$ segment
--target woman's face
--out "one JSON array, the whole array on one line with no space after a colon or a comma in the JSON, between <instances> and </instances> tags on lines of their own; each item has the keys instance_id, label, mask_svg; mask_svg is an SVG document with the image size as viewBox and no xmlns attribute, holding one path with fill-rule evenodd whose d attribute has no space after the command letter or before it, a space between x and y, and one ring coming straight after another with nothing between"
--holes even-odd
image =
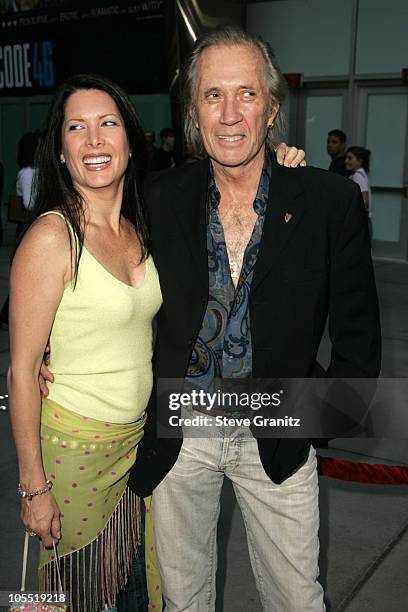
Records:
<instances>
[{"instance_id":1,"label":"woman's face","mask_svg":"<svg viewBox=\"0 0 408 612\"><path fill-rule=\"evenodd\" d=\"M62 140L61 161L65 162L75 187L82 191L98 190L110 187L117 188L123 184L124 176L129 160L130 151L123 120L114 101L106 92L94 89L79 90L70 96L66 103L64 121L62 127Z\"/></svg>"},{"instance_id":2,"label":"woman's face","mask_svg":"<svg viewBox=\"0 0 408 612\"><path fill-rule=\"evenodd\" d=\"M346 154L345 163L346 169L350 172L354 172L358 170L358 169L362 167L361 161L353 154L353 153L349 152Z\"/></svg>"}]
</instances>

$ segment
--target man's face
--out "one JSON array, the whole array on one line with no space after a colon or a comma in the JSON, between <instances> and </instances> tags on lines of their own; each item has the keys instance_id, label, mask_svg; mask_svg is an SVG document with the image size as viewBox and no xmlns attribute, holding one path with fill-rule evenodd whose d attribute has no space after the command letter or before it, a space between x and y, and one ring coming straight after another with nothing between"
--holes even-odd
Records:
<instances>
[{"instance_id":1,"label":"man's face","mask_svg":"<svg viewBox=\"0 0 408 612\"><path fill-rule=\"evenodd\" d=\"M332 158L336 158L344 154L345 144L341 141L339 137L335 136L330 136L329 134L327 141L327 152Z\"/></svg>"},{"instance_id":2,"label":"man's face","mask_svg":"<svg viewBox=\"0 0 408 612\"><path fill-rule=\"evenodd\" d=\"M208 48L202 53L197 69L196 117L206 151L213 160L222 165L231 167L245 165L259 156L263 156L263 150L268 128L272 124L279 107L277 103L269 117L268 112L269 93L264 71L264 63L259 51L247 45L235 46L220 45Z\"/></svg>"},{"instance_id":3,"label":"man's face","mask_svg":"<svg viewBox=\"0 0 408 612\"><path fill-rule=\"evenodd\" d=\"M167 148L167 150L171 151L174 150L175 140L175 136L173 135L169 135L165 138L164 143L166 144Z\"/></svg>"}]
</instances>

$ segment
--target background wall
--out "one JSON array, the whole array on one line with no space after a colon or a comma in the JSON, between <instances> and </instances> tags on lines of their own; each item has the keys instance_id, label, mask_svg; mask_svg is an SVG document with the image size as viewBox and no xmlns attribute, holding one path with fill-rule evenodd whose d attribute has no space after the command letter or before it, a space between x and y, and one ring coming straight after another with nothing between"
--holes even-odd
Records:
<instances>
[{"instance_id":1,"label":"background wall","mask_svg":"<svg viewBox=\"0 0 408 612\"><path fill-rule=\"evenodd\" d=\"M260 35L270 43L277 57L281 70L285 73L301 72L306 76L335 75L348 74L349 68L351 25L352 21L352 0L290 0L250 4L247 9L247 29Z\"/></svg>"},{"instance_id":2,"label":"background wall","mask_svg":"<svg viewBox=\"0 0 408 612\"><path fill-rule=\"evenodd\" d=\"M401 68L407 66L408 62L408 3L404 0L360 0L358 15L358 39L356 59L356 74L367 74L394 73L399 75Z\"/></svg>"},{"instance_id":3,"label":"background wall","mask_svg":"<svg viewBox=\"0 0 408 612\"><path fill-rule=\"evenodd\" d=\"M8 200L10 193L14 191L16 178L18 170L17 159L17 147L19 139L26 131L43 130L45 118L52 98L48 96L38 96L30 98L0 98L0 157L5 169L4 201ZM156 147L160 142L159 135L161 128L171 126L172 122L170 108L170 100L168 94L130 95L133 104L137 112L142 125L145 130L154 130L156 134Z\"/></svg>"},{"instance_id":4,"label":"background wall","mask_svg":"<svg viewBox=\"0 0 408 612\"><path fill-rule=\"evenodd\" d=\"M329 0L276 0L272 2L250 3L247 8L247 27L250 32L255 31L270 43L276 54L283 72L301 72L307 77L348 75L352 53L352 41L354 26L354 9L358 6L356 62L356 74L370 74L393 73L399 75L402 67L407 65L408 51L407 27L408 23L408 3L404 0Z\"/></svg>"},{"instance_id":5,"label":"background wall","mask_svg":"<svg viewBox=\"0 0 408 612\"><path fill-rule=\"evenodd\" d=\"M408 3L403 0L278 0L269 2L250 3L247 7L247 29L270 43L283 73L297 73L302 75L302 87L291 89L286 106L289 126L286 137L290 142L305 148L309 164L327 169L330 162L326 149L327 132L332 129L342 129L348 135L348 145L360 145L370 149L374 239L373 256L408 261L408 86L402 75L403 68L408 68Z\"/></svg>"},{"instance_id":6,"label":"background wall","mask_svg":"<svg viewBox=\"0 0 408 612\"><path fill-rule=\"evenodd\" d=\"M404 0L280 0L271 2L249 4L247 11L247 29L270 43L276 54L283 73L302 73L303 87L291 90L286 106L289 123L288 138L290 142L304 147L310 164L327 169L330 161L326 151L326 137L329 129L340 128L347 132L349 145L363 145L371 150L370 180L373 191L374 256L408 261L408 174L408 85L402 78L402 69L408 67L408 2ZM404 440L340 440L331 442L332 446L402 462L407 461L407 446ZM394 326L397 317L394 303L383 301L381 305L384 329L384 345L383 376L403 376L403 358L395 360L396 347L389 344L397 334L389 331L387 316L391 316ZM325 367L329 363L331 346L326 336L317 357ZM406 295L406 285L400 286L402 304Z\"/></svg>"}]
</instances>

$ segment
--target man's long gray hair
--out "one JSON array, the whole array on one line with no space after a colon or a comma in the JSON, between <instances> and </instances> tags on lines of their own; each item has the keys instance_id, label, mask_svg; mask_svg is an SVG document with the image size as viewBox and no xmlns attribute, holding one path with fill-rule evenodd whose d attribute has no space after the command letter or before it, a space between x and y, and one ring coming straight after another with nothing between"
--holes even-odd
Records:
<instances>
[{"instance_id":1,"label":"man's long gray hair","mask_svg":"<svg viewBox=\"0 0 408 612\"><path fill-rule=\"evenodd\" d=\"M222 26L202 35L197 41L187 61L184 72L184 99L185 117L184 130L187 147L201 155L206 154L199 129L196 127L197 121L196 107L198 66L200 58L205 49L214 46L249 46L259 51L264 62L265 70L265 77L269 91L269 102L265 116L266 122L275 105L279 103L279 109L274 121L274 126L269 129L267 137L267 143L272 149L278 143L285 126L284 116L281 108L287 89L286 82L278 67L271 49L268 44L235 26Z\"/></svg>"}]
</instances>

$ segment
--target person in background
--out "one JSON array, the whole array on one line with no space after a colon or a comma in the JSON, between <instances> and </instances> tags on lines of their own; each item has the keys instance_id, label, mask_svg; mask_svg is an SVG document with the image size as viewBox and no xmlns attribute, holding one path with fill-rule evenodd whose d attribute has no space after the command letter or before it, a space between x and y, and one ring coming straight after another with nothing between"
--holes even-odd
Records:
<instances>
[{"instance_id":1,"label":"person in background","mask_svg":"<svg viewBox=\"0 0 408 612\"><path fill-rule=\"evenodd\" d=\"M40 137L40 132L27 132L21 138L18 145L17 161L20 169L17 176L16 185L16 195L22 197L24 207L28 210L33 210L35 202L35 194L33 188L34 181L36 173L35 166L35 157ZM17 231L20 233L22 227L19 227Z\"/></svg>"},{"instance_id":2,"label":"person in background","mask_svg":"<svg viewBox=\"0 0 408 612\"><path fill-rule=\"evenodd\" d=\"M161 130L160 135L161 145L157 152L155 157L155 161L153 165L152 170L163 170L169 168L174 168L176 165L176 160L174 151L175 143L175 133L173 129L166 127Z\"/></svg>"},{"instance_id":3,"label":"person in background","mask_svg":"<svg viewBox=\"0 0 408 612\"><path fill-rule=\"evenodd\" d=\"M147 154L147 171L153 170L156 158L157 153L157 149L155 146L155 132L152 130L146 130L145 135Z\"/></svg>"},{"instance_id":4,"label":"person in background","mask_svg":"<svg viewBox=\"0 0 408 612\"><path fill-rule=\"evenodd\" d=\"M352 146L347 149L345 160L346 168L349 174L349 178L359 185L367 214L370 239L372 241L372 223L371 192L368 174L370 163L370 152L369 150L359 146Z\"/></svg>"},{"instance_id":5,"label":"person in background","mask_svg":"<svg viewBox=\"0 0 408 612\"><path fill-rule=\"evenodd\" d=\"M36 174L35 167L35 157L40 137L40 132L27 132L21 138L18 144L17 161L20 169L17 176L16 183L16 195L22 198L23 205L25 209L30 211L34 208L35 200L35 196L33 187ZM9 304L9 297L7 297L0 311L0 325L8 326ZM26 223L18 223L16 227L16 239L24 230Z\"/></svg>"},{"instance_id":6,"label":"person in background","mask_svg":"<svg viewBox=\"0 0 408 612\"><path fill-rule=\"evenodd\" d=\"M332 160L328 169L330 171L341 175L347 178L349 174L345 166L345 162L346 134L341 130L336 129L329 131L327 141L327 151Z\"/></svg>"}]
</instances>

